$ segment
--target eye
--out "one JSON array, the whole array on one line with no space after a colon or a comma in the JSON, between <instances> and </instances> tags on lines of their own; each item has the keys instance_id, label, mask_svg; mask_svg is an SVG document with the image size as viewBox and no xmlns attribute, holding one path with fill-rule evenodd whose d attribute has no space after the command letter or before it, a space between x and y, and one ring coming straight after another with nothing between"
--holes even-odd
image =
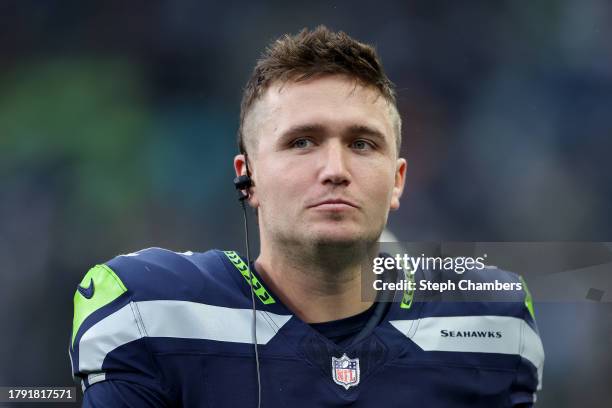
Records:
<instances>
[{"instance_id":1,"label":"eye","mask_svg":"<svg viewBox=\"0 0 612 408\"><path fill-rule=\"evenodd\" d=\"M303 149L308 148L313 146L313 144L312 140L305 138L300 138L295 140L291 143L292 148L293 147L299 149Z\"/></svg>"},{"instance_id":2,"label":"eye","mask_svg":"<svg viewBox=\"0 0 612 408\"><path fill-rule=\"evenodd\" d=\"M357 150L370 150L375 148L374 144L368 141L361 139L357 140L356 140L351 143L351 147Z\"/></svg>"}]
</instances>

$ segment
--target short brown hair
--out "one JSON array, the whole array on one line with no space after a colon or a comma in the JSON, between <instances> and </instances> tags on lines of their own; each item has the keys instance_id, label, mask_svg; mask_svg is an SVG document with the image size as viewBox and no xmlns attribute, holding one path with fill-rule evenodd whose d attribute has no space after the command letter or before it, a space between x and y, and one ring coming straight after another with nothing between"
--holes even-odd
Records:
<instances>
[{"instance_id":1,"label":"short brown hair","mask_svg":"<svg viewBox=\"0 0 612 408\"><path fill-rule=\"evenodd\" d=\"M363 85L375 87L394 110L397 152L399 156L401 138L401 120L397 111L394 86L384 72L379 58L373 47L355 40L342 31L334 32L321 25L311 31L305 28L297 35L284 35L268 46L257 63L243 93L238 134L238 146L241 153L246 153L244 129L245 118L255 103L265 92L272 83L278 81L285 82L290 80L297 82L324 75L344 74L355 79Z\"/></svg>"}]
</instances>

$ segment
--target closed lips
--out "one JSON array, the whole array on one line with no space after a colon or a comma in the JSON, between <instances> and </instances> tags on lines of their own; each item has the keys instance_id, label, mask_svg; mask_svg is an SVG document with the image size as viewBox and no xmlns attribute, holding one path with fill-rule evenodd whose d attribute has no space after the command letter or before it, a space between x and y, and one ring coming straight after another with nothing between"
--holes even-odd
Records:
<instances>
[{"instance_id":1,"label":"closed lips","mask_svg":"<svg viewBox=\"0 0 612 408\"><path fill-rule=\"evenodd\" d=\"M342 204L350 206L355 208L359 207L355 204L349 201L341 199L329 199L331 200L326 200L322 201L310 206L311 207L315 207L328 204Z\"/></svg>"}]
</instances>

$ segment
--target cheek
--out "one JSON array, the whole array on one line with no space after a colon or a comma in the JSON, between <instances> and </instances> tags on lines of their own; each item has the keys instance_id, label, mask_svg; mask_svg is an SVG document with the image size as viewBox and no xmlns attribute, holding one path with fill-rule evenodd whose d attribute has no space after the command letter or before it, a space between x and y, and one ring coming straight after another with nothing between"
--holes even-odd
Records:
<instances>
[{"instance_id":1,"label":"cheek","mask_svg":"<svg viewBox=\"0 0 612 408\"><path fill-rule=\"evenodd\" d=\"M289 169L282 166L269 166L264 168L260 168L260 180L265 180L259 183L258 196L259 205L265 210L273 213L272 215L278 214L285 211L292 203L297 203L305 187L300 184L301 180L290 173Z\"/></svg>"},{"instance_id":2,"label":"cheek","mask_svg":"<svg viewBox=\"0 0 612 408\"><path fill-rule=\"evenodd\" d=\"M373 201L378 201L374 204L378 205L381 203L377 200L383 200L389 201L391 198L395 182L394 173L385 166L381 166L374 171L361 175L361 176L369 195L373 198L378 199Z\"/></svg>"}]
</instances>

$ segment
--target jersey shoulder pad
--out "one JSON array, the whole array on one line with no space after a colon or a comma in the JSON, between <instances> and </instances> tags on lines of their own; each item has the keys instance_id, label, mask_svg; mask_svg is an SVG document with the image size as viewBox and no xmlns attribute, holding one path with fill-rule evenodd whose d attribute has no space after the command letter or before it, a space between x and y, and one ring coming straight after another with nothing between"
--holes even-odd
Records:
<instances>
[{"instance_id":1,"label":"jersey shoulder pad","mask_svg":"<svg viewBox=\"0 0 612 408\"><path fill-rule=\"evenodd\" d=\"M485 266L484 268L467 270L463 273L457 273L453 270L433 271L421 271L415 276L426 282L439 283L440 287L424 292L418 299L418 318L393 320L389 322L425 350L499 353L508 354L518 354L529 375L530 381L537 385L541 380L545 355L535 320L531 295L523 278L518 274L495 267ZM398 307L392 317L396 319L400 312ZM409 308L403 315L408 316L412 313ZM446 285L446 291L442 292L442 285Z\"/></svg>"},{"instance_id":2,"label":"jersey shoulder pad","mask_svg":"<svg viewBox=\"0 0 612 408\"><path fill-rule=\"evenodd\" d=\"M205 286L216 280L211 277L227 275L218 273L219 268L223 268L223 263L215 250L202 253L185 252L179 253L160 248L150 248L133 253L118 256L103 264L96 265L87 272L78 286L74 296L74 315L70 346L70 355L74 377L85 378L85 387L92 383L88 378L103 380L106 372L127 372L131 371L124 365L144 365L133 361L133 357L142 353L142 361L147 360L146 351L142 346L136 351L132 351L129 358L122 358L120 352L114 351L129 343L136 342L147 335L139 309L140 302L181 300L186 301L201 301Z\"/></svg>"}]
</instances>

